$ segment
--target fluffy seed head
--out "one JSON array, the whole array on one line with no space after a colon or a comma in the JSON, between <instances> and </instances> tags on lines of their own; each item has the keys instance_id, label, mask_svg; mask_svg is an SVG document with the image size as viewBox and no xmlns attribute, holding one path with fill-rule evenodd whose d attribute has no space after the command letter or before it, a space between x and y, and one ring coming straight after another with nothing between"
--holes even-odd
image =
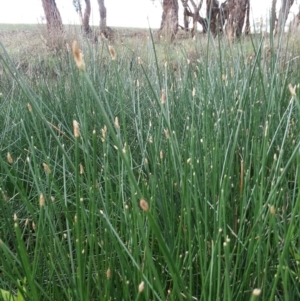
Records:
<instances>
[{"instance_id":1,"label":"fluffy seed head","mask_svg":"<svg viewBox=\"0 0 300 301\"><path fill-rule=\"evenodd\" d=\"M271 205L269 209L270 211L270 213L273 217L275 215L276 211L274 205Z\"/></svg>"},{"instance_id":2,"label":"fluffy seed head","mask_svg":"<svg viewBox=\"0 0 300 301\"><path fill-rule=\"evenodd\" d=\"M119 129L120 127L118 119L118 117L115 117L114 124L116 129Z\"/></svg>"},{"instance_id":3,"label":"fluffy seed head","mask_svg":"<svg viewBox=\"0 0 300 301\"><path fill-rule=\"evenodd\" d=\"M142 210L147 212L148 210L149 212L149 206L146 200L142 199L140 201L140 206Z\"/></svg>"},{"instance_id":4,"label":"fluffy seed head","mask_svg":"<svg viewBox=\"0 0 300 301\"><path fill-rule=\"evenodd\" d=\"M142 281L139 285L138 289L139 293L143 292L144 290L144 281Z\"/></svg>"},{"instance_id":5,"label":"fluffy seed head","mask_svg":"<svg viewBox=\"0 0 300 301\"><path fill-rule=\"evenodd\" d=\"M8 151L7 156L7 160L9 164L12 164L13 162L13 160L10 153Z\"/></svg>"},{"instance_id":6,"label":"fluffy seed head","mask_svg":"<svg viewBox=\"0 0 300 301\"><path fill-rule=\"evenodd\" d=\"M73 120L73 129L75 138L79 138L80 137L80 133L79 124L76 120Z\"/></svg>"},{"instance_id":7,"label":"fluffy seed head","mask_svg":"<svg viewBox=\"0 0 300 301\"><path fill-rule=\"evenodd\" d=\"M109 267L106 272L106 276L108 280L109 279L111 278L111 271Z\"/></svg>"},{"instance_id":8,"label":"fluffy seed head","mask_svg":"<svg viewBox=\"0 0 300 301\"><path fill-rule=\"evenodd\" d=\"M39 203L40 207L43 207L45 205L45 201L44 196L41 192L39 199Z\"/></svg>"},{"instance_id":9,"label":"fluffy seed head","mask_svg":"<svg viewBox=\"0 0 300 301\"><path fill-rule=\"evenodd\" d=\"M164 131L166 139L169 139L170 135L169 136L169 131L166 129L164 129Z\"/></svg>"},{"instance_id":10,"label":"fluffy seed head","mask_svg":"<svg viewBox=\"0 0 300 301\"><path fill-rule=\"evenodd\" d=\"M116 60L116 54L115 50L113 46L109 45L108 48L109 46L110 57L111 55L112 60Z\"/></svg>"},{"instance_id":11,"label":"fluffy seed head","mask_svg":"<svg viewBox=\"0 0 300 301\"><path fill-rule=\"evenodd\" d=\"M253 290L252 295L255 296L260 296L261 292L261 289L257 289L257 288Z\"/></svg>"},{"instance_id":12,"label":"fluffy seed head","mask_svg":"<svg viewBox=\"0 0 300 301\"><path fill-rule=\"evenodd\" d=\"M28 102L27 107L29 112L32 112L32 107Z\"/></svg>"},{"instance_id":13,"label":"fluffy seed head","mask_svg":"<svg viewBox=\"0 0 300 301\"><path fill-rule=\"evenodd\" d=\"M80 162L79 168L80 166L80 173L81 175L84 174L84 168L82 164Z\"/></svg>"},{"instance_id":14,"label":"fluffy seed head","mask_svg":"<svg viewBox=\"0 0 300 301\"><path fill-rule=\"evenodd\" d=\"M79 70L84 71L85 71L85 63L84 63L82 51L79 49L78 44L76 40L73 41L72 49L75 62Z\"/></svg>"},{"instance_id":15,"label":"fluffy seed head","mask_svg":"<svg viewBox=\"0 0 300 301\"><path fill-rule=\"evenodd\" d=\"M49 167L46 163L43 163L43 167L46 173L49 174L51 173L51 169Z\"/></svg>"}]
</instances>

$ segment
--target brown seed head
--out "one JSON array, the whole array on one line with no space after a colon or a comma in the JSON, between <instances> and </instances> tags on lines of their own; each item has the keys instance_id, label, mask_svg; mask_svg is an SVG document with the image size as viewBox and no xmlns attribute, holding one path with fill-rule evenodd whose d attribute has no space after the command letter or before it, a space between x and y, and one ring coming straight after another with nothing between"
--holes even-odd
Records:
<instances>
[{"instance_id":1,"label":"brown seed head","mask_svg":"<svg viewBox=\"0 0 300 301\"><path fill-rule=\"evenodd\" d=\"M260 296L261 292L261 289L257 289L257 288L253 290L252 295L257 297Z\"/></svg>"},{"instance_id":2,"label":"brown seed head","mask_svg":"<svg viewBox=\"0 0 300 301\"><path fill-rule=\"evenodd\" d=\"M111 271L109 267L106 272L106 276L108 280L109 279L111 278Z\"/></svg>"},{"instance_id":3,"label":"brown seed head","mask_svg":"<svg viewBox=\"0 0 300 301\"><path fill-rule=\"evenodd\" d=\"M119 129L120 127L118 119L118 117L115 117L114 124L116 129Z\"/></svg>"},{"instance_id":4,"label":"brown seed head","mask_svg":"<svg viewBox=\"0 0 300 301\"><path fill-rule=\"evenodd\" d=\"M28 102L27 107L29 112L32 112L32 107Z\"/></svg>"},{"instance_id":5,"label":"brown seed head","mask_svg":"<svg viewBox=\"0 0 300 301\"><path fill-rule=\"evenodd\" d=\"M51 169L49 167L46 163L43 163L43 167L46 173L49 174L51 173Z\"/></svg>"},{"instance_id":6,"label":"brown seed head","mask_svg":"<svg viewBox=\"0 0 300 301\"><path fill-rule=\"evenodd\" d=\"M80 162L79 168L80 166L80 173L81 175L84 174L84 168L82 164Z\"/></svg>"},{"instance_id":7,"label":"brown seed head","mask_svg":"<svg viewBox=\"0 0 300 301\"><path fill-rule=\"evenodd\" d=\"M164 88L163 90L162 88L161 93L161 103L164 104L165 104L166 97Z\"/></svg>"},{"instance_id":8,"label":"brown seed head","mask_svg":"<svg viewBox=\"0 0 300 301\"><path fill-rule=\"evenodd\" d=\"M138 289L139 293L143 292L144 290L144 281L142 281L139 285Z\"/></svg>"},{"instance_id":9,"label":"brown seed head","mask_svg":"<svg viewBox=\"0 0 300 301\"><path fill-rule=\"evenodd\" d=\"M169 139L170 135L169 136L169 131L166 129L164 129L164 134L165 132L166 139Z\"/></svg>"},{"instance_id":10,"label":"brown seed head","mask_svg":"<svg viewBox=\"0 0 300 301\"><path fill-rule=\"evenodd\" d=\"M8 151L7 156L7 160L9 164L12 164L13 162L13 160L10 153Z\"/></svg>"},{"instance_id":11,"label":"brown seed head","mask_svg":"<svg viewBox=\"0 0 300 301\"><path fill-rule=\"evenodd\" d=\"M270 214L273 216L275 215L276 211L275 206L273 205L271 205L269 209L270 210Z\"/></svg>"},{"instance_id":12,"label":"brown seed head","mask_svg":"<svg viewBox=\"0 0 300 301\"><path fill-rule=\"evenodd\" d=\"M296 96L296 86L293 87L292 84L289 84L288 87L290 92L292 96Z\"/></svg>"},{"instance_id":13,"label":"brown seed head","mask_svg":"<svg viewBox=\"0 0 300 301\"><path fill-rule=\"evenodd\" d=\"M76 120L73 120L73 129L75 138L79 138L80 137L80 133L79 124Z\"/></svg>"},{"instance_id":14,"label":"brown seed head","mask_svg":"<svg viewBox=\"0 0 300 301\"><path fill-rule=\"evenodd\" d=\"M112 60L116 60L116 54L115 50L113 46L109 45L108 48L109 46L110 57L111 55Z\"/></svg>"},{"instance_id":15,"label":"brown seed head","mask_svg":"<svg viewBox=\"0 0 300 301\"><path fill-rule=\"evenodd\" d=\"M72 49L75 62L79 70L84 71L85 71L85 64L83 59L83 55L81 50L79 48L76 40L73 41Z\"/></svg>"},{"instance_id":16,"label":"brown seed head","mask_svg":"<svg viewBox=\"0 0 300 301\"><path fill-rule=\"evenodd\" d=\"M39 199L39 203L40 207L43 207L45 205L45 201L44 196L41 192Z\"/></svg>"},{"instance_id":17,"label":"brown seed head","mask_svg":"<svg viewBox=\"0 0 300 301\"><path fill-rule=\"evenodd\" d=\"M149 206L146 200L142 199L140 201L140 206L144 212L145 210L146 212L149 211Z\"/></svg>"}]
</instances>

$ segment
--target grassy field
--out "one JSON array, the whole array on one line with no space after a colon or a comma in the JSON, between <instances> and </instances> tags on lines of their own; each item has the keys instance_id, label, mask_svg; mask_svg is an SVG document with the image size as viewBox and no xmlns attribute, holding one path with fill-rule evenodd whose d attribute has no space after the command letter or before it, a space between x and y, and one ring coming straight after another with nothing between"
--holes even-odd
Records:
<instances>
[{"instance_id":1,"label":"grassy field","mask_svg":"<svg viewBox=\"0 0 300 301\"><path fill-rule=\"evenodd\" d=\"M0 294L3 300L69 300L243 300L300 300L300 262L299 211L300 159L299 88L300 78L299 51L300 40L291 35L273 37L261 34L254 35L233 43L221 38L200 35L195 39L181 38L171 45L161 40L149 31L118 31L114 43L101 39L96 43L85 40L76 28L70 28L65 37L48 42L43 27L13 28L0 25L0 120L2 127L0 134ZM72 43L76 39L84 57L77 51L77 65L72 52Z\"/></svg>"}]
</instances>

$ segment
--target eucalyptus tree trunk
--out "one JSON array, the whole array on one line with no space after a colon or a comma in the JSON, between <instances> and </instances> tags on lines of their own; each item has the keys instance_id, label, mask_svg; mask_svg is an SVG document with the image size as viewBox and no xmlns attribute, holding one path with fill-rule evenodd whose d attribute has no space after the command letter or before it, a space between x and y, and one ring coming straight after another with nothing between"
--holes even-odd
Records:
<instances>
[{"instance_id":1,"label":"eucalyptus tree trunk","mask_svg":"<svg viewBox=\"0 0 300 301\"><path fill-rule=\"evenodd\" d=\"M171 40L172 41L175 37L177 33L178 29L178 0L163 0L163 11L161 24L160 28L158 32L159 35Z\"/></svg>"},{"instance_id":2,"label":"eucalyptus tree trunk","mask_svg":"<svg viewBox=\"0 0 300 301\"><path fill-rule=\"evenodd\" d=\"M113 38L113 30L109 27L107 25L107 11L104 2L104 0L98 0L99 9L100 17L100 33L104 35L106 38L111 39Z\"/></svg>"},{"instance_id":3,"label":"eucalyptus tree trunk","mask_svg":"<svg viewBox=\"0 0 300 301\"><path fill-rule=\"evenodd\" d=\"M200 0L198 4L198 7L195 3L194 0L190 0L190 1L192 5L194 10L193 17L193 24L192 35L193 37L196 33L197 29L197 24L199 20L200 15L199 14L201 8L203 3L203 0ZM203 25L203 31L206 32L206 27L205 29Z\"/></svg>"},{"instance_id":4,"label":"eucalyptus tree trunk","mask_svg":"<svg viewBox=\"0 0 300 301\"><path fill-rule=\"evenodd\" d=\"M63 24L62 21L58 8L57 8L55 0L42 0L42 4L44 11L47 24L47 27L48 33L52 34L55 33L62 32L63 28Z\"/></svg>"},{"instance_id":5,"label":"eucalyptus tree trunk","mask_svg":"<svg viewBox=\"0 0 300 301\"><path fill-rule=\"evenodd\" d=\"M206 10L207 8L206 14L209 26L208 24L208 26L213 36L216 36L218 31L218 16L220 15L219 2L216 0L207 0L206 3Z\"/></svg>"},{"instance_id":6,"label":"eucalyptus tree trunk","mask_svg":"<svg viewBox=\"0 0 300 301\"><path fill-rule=\"evenodd\" d=\"M92 31L89 22L90 18L91 8L90 0L85 0L86 5L84 14L83 19L82 26L83 24L83 29L86 35L90 35Z\"/></svg>"},{"instance_id":7,"label":"eucalyptus tree trunk","mask_svg":"<svg viewBox=\"0 0 300 301\"><path fill-rule=\"evenodd\" d=\"M240 37L242 33L245 22L245 17L246 19L246 33L250 31L249 12L250 14L250 0L229 0L227 8L229 13L228 16L227 32L230 39L232 40L235 38L240 38Z\"/></svg>"},{"instance_id":8,"label":"eucalyptus tree trunk","mask_svg":"<svg viewBox=\"0 0 300 301\"><path fill-rule=\"evenodd\" d=\"M193 9L195 11L192 12L188 5L188 0L181 0L182 4L184 8L184 27L187 32L188 30L188 26L189 24L188 19L190 16L193 20L193 24L192 35L193 37L196 32L197 28L197 23L198 23L202 26L204 34L205 33L207 32L207 21L206 19L201 17L199 13L203 3L203 0L200 0L197 6L193 0L190 0L191 5L192 3Z\"/></svg>"},{"instance_id":9,"label":"eucalyptus tree trunk","mask_svg":"<svg viewBox=\"0 0 300 301\"><path fill-rule=\"evenodd\" d=\"M242 33L245 21L247 9L248 8L250 4L249 0L238 0L237 2L235 14L235 22L236 26L235 31L235 36L239 39Z\"/></svg>"}]
</instances>

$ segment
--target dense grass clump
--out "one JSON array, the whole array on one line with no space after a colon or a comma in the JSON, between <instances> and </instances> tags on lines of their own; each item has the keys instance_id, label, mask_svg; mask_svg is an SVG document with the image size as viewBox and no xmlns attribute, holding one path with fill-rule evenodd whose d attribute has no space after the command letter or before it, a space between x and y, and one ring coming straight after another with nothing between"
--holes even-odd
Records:
<instances>
[{"instance_id":1,"label":"dense grass clump","mask_svg":"<svg viewBox=\"0 0 300 301\"><path fill-rule=\"evenodd\" d=\"M47 62L47 73L43 67L28 75L17 69L3 47L0 53L1 66L1 96L0 219L0 286L3 300L255 300L296 300L300 299L299 278L299 212L300 198L298 192L300 182L299 131L299 66L293 56L293 47L286 42L262 36L232 44L223 39L202 38L198 40L168 45L154 43L151 37L134 46L116 42L112 49L104 40L95 46L81 41L80 47L85 55L82 59L79 51L75 64L72 52L65 51L50 57L51 63ZM85 65L77 65L84 58Z\"/></svg>"}]
</instances>

